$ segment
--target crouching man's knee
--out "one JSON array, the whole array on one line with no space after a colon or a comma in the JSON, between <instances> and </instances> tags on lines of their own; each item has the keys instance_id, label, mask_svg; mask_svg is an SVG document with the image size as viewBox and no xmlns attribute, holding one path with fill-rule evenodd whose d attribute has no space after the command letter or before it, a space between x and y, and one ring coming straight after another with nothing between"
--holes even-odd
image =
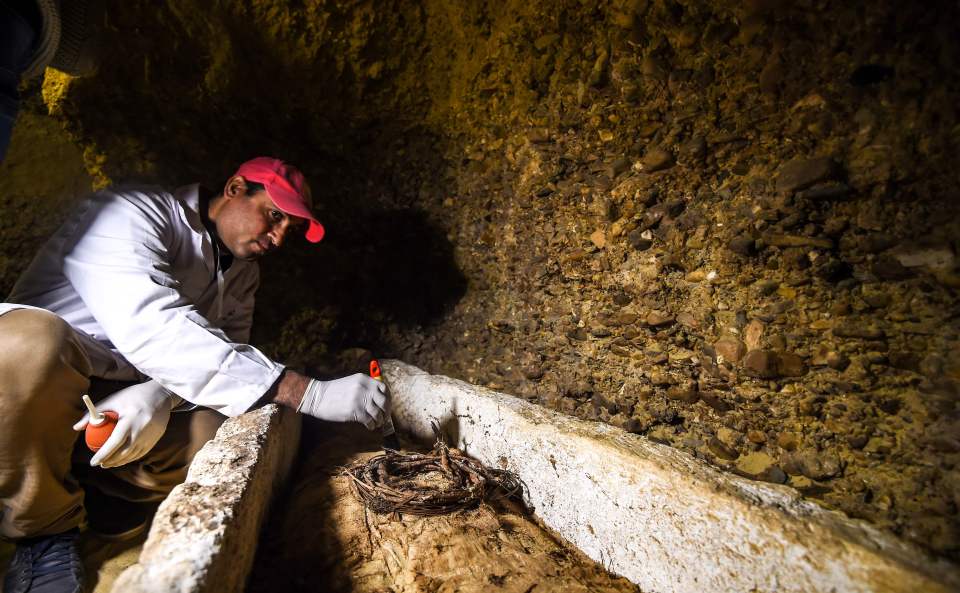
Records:
<instances>
[{"instance_id":1,"label":"crouching man's knee","mask_svg":"<svg viewBox=\"0 0 960 593\"><path fill-rule=\"evenodd\" d=\"M48 311L29 309L18 309L0 316L0 381L6 405L16 405L14 400L36 396L55 397L53 392L80 391L86 389L91 371L90 362L73 329L63 319ZM79 405L79 393L70 393L76 396Z\"/></svg>"}]
</instances>

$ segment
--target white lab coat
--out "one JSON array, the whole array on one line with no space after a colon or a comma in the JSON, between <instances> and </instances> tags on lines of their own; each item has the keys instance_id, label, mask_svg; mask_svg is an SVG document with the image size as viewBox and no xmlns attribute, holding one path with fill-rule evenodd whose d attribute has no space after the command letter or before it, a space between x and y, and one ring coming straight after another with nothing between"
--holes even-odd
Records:
<instances>
[{"instance_id":1,"label":"white lab coat","mask_svg":"<svg viewBox=\"0 0 960 593\"><path fill-rule=\"evenodd\" d=\"M84 202L45 244L16 284L7 302L0 304L0 315L24 305L45 309L57 314L76 330L92 363L94 377L135 380L149 377L189 402L233 416L246 412L276 381L284 367L248 344L259 271L256 263L235 260L225 274L219 273L210 237L200 219L198 185L190 185L170 193L156 187L118 188L97 192Z\"/></svg>"}]
</instances>

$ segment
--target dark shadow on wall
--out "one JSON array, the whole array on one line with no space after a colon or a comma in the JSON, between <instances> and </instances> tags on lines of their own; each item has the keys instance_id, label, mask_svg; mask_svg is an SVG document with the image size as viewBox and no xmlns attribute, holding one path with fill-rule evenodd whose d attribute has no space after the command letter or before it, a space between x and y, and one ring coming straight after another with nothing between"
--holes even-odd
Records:
<instances>
[{"instance_id":1,"label":"dark shadow on wall","mask_svg":"<svg viewBox=\"0 0 960 593\"><path fill-rule=\"evenodd\" d=\"M390 210L370 212L357 207L353 223L345 226L328 223L326 239L316 245L309 245L299 238L287 254L280 254L261 264L262 277L253 343L272 344L279 358L315 366L325 354L334 356L345 347L362 346L383 355L396 355L388 337L428 327L438 322L465 294L468 282L454 261L453 248L443 230L419 210Z\"/></svg>"},{"instance_id":2,"label":"dark shadow on wall","mask_svg":"<svg viewBox=\"0 0 960 593\"><path fill-rule=\"evenodd\" d=\"M402 327L428 326L442 316L466 291L466 280L455 264L452 245L447 239L442 229L431 223L424 212L413 210L395 210L373 213L347 237L342 256L343 284L334 287L333 296L341 310L360 320L370 315L395 322ZM362 310L357 310L356 304L363 304Z\"/></svg>"}]
</instances>

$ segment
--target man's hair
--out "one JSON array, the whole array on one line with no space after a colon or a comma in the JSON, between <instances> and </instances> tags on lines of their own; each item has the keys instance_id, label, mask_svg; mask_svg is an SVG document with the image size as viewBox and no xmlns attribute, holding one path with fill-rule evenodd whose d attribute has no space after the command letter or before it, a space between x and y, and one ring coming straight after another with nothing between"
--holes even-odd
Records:
<instances>
[{"instance_id":1,"label":"man's hair","mask_svg":"<svg viewBox=\"0 0 960 593\"><path fill-rule=\"evenodd\" d=\"M245 194L247 196L252 196L258 192L264 190L265 186L261 183L245 180L246 189Z\"/></svg>"}]
</instances>

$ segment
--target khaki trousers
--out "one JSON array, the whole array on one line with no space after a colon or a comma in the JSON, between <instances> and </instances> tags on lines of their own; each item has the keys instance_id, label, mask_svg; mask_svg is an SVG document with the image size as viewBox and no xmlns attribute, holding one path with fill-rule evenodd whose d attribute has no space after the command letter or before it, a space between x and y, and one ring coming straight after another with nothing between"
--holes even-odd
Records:
<instances>
[{"instance_id":1,"label":"khaki trousers","mask_svg":"<svg viewBox=\"0 0 960 593\"><path fill-rule=\"evenodd\" d=\"M11 539L59 533L80 525L85 518L83 508L84 486L91 486L103 493L133 501L160 501L175 486L184 480L189 463L202 446L213 437L225 417L213 411L204 409L172 414L166 431L156 445L145 457L120 468L106 469L89 467L90 453L72 427L85 410L80 396L88 392L95 401L129 384L90 379L90 363L72 328L58 316L45 311L21 309L0 315L0 537Z\"/></svg>"}]
</instances>

